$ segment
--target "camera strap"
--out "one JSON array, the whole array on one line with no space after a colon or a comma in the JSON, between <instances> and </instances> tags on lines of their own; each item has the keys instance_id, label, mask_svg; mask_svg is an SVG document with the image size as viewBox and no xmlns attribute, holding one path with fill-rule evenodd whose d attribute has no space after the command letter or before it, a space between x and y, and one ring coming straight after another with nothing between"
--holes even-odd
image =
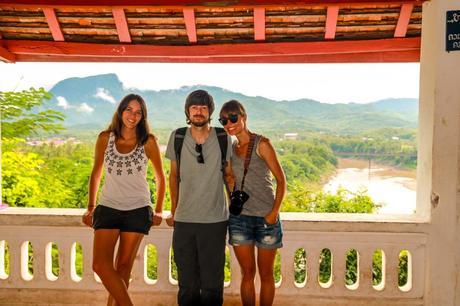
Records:
<instances>
[{"instance_id":1,"label":"camera strap","mask_svg":"<svg viewBox=\"0 0 460 306\"><path fill-rule=\"evenodd\" d=\"M244 188L245 177L246 177L251 159L253 150L255 144L255 140L257 135L251 133L250 136L250 140L248 144L247 152L246 153L244 167L244 171L242 180L241 185L241 190L245 189Z\"/></svg>"}]
</instances>

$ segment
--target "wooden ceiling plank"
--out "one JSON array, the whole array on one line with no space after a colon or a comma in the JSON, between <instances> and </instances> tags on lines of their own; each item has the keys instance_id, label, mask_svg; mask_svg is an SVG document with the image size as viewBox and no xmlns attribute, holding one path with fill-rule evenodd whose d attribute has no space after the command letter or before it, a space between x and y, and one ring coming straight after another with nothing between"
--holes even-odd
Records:
<instances>
[{"instance_id":1,"label":"wooden ceiling plank","mask_svg":"<svg viewBox=\"0 0 460 306\"><path fill-rule=\"evenodd\" d=\"M58 20L56 16L56 14L53 8L43 8L43 11L54 41L63 41L65 40Z\"/></svg>"},{"instance_id":2,"label":"wooden ceiling plank","mask_svg":"<svg viewBox=\"0 0 460 306\"><path fill-rule=\"evenodd\" d=\"M376 4L392 4L413 3L420 4L429 0L302 0L295 0L291 1L281 0L237 0L225 2L210 2L206 0L96 0L15 0L0 0L0 4L15 6L23 5L43 7L44 6L50 6L54 7L63 6L69 7L76 6L99 7L147 7L157 6L166 7L197 7L210 8L209 3L215 3L215 7L222 7L220 8L245 6L247 7L262 6L266 7L271 6L291 6L322 5L335 4L339 5L362 4L378 5Z\"/></svg>"},{"instance_id":3,"label":"wooden ceiling plank","mask_svg":"<svg viewBox=\"0 0 460 306\"><path fill-rule=\"evenodd\" d=\"M327 11L326 23L325 30L325 39L334 39L335 37L337 25L338 16L339 10L339 6L328 6Z\"/></svg>"},{"instance_id":4,"label":"wooden ceiling plank","mask_svg":"<svg viewBox=\"0 0 460 306\"><path fill-rule=\"evenodd\" d=\"M0 60L1 62L10 63L14 63L16 62L16 58L15 54L10 52L9 50L5 48L0 46Z\"/></svg>"},{"instance_id":5,"label":"wooden ceiling plank","mask_svg":"<svg viewBox=\"0 0 460 306\"><path fill-rule=\"evenodd\" d=\"M405 37L407 32L408 27L412 13L414 5L412 4L402 4L401 9L394 35L395 38L400 37Z\"/></svg>"},{"instance_id":6,"label":"wooden ceiling plank","mask_svg":"<svg viewBox=\"0 0 460 306\"><path fill-rule=\"evenodd\" d=\"M184 8L183 11L184 18L187 35L190 43L196 43L197 41L197 33L196 28L195 13L193 8Z\"/></svg>"},{"instance_id":7,"label":"wooden ceiling plank","mask_svg":"<svg viewBox=\"0 0 460 306\"><path fill-rule=\"evenodd\" d=\"M261 7L257 7L255 8L254 9L254 39L257 41L264 41L265 39L265 28L266 30L265 23L265 8Z\"/></svg>"},{"instance_id":8,"label":"wooden ceiling plank","mask_svg":"<svg viewBox=\"0 0 460 306\"><path fill-rule=\"evenodd\" d=\"M131 37L127 21L124 10L121 8L113 8L112 11L113 16L119 39L120 43L131 43Z\"/></svg>"}]
</instances>

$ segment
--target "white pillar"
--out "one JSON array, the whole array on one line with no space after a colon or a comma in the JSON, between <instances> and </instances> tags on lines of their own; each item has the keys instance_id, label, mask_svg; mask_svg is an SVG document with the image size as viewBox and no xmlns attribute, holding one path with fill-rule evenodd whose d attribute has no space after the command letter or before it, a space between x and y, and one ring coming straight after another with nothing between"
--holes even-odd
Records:
<instances>
[{"instance_id":1,"label":"white pillar","mask_svg":"<svg viewBox=\"0 0 460 306\"><path fill-rule=\"evenodd\" d=\"M460 129L460 51L446 52L446 12L452 10L460 10L460 0L436 0L426 2L423 7L423 14L420 80L420 124L419 131L418 190L417 209L419 214L431 220L428 263L427 261L426 305L460 305L460 228L458 218L459 208L458 186L459 180L459 164L458 160ZM436 204L435 197L439 195L439 200Z\"/></svg>"}]
</instances>

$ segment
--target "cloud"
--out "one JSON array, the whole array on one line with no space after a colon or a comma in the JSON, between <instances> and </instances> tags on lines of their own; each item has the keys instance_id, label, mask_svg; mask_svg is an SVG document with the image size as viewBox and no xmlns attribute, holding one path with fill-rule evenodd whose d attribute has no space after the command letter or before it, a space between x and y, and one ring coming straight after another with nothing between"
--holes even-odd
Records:
<instances>
[{"instance_id":1,"label":"cloud","mask_svg":"<svg viewBox=\"0 0 460 306\"><path fill-rule=\"evenodd\" d=\"M97 92L94 96L109 102L113 104L117 103L113 96L111 96L109 91L107 89L101 88L97 88Z\"/></svg>"},{"instance_id":2,"label":"cloud","mask_svg":"<svg viewBox=\"0 0 460 306\"><path fill-rule=\"evenodd\" d=\"M81 112L88 113L92 113L94 110L94 108L93 108L86 103L81 103L77 108L78 111Z\"/></svg>"},{"instance_id":3,"label":"cloud","mask_svg":"<svg viewBox=\"0 0 460 306\"><path fill-rule=\"evenodd\" d=\"M63 107L61 108L66 109L70 108L70 106L68 102L65 97L61 96L59 96L56 98L58 102L58 106Z\"/></svg>"}]
</instances>

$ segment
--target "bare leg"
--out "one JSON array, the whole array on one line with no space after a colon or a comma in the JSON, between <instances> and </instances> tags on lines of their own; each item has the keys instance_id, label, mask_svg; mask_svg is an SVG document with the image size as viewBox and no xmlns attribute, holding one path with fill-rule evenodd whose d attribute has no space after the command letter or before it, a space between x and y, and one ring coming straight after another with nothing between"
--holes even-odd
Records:
<instances>
[{"instance_id":1,"label":"bare leg","mask_svg":"<svg viewBox=\"0 0 460 306\"><path fill-rule=\"evenodd\" d=\"M257 258L259 274L261 279L260 304L260 306L271 306L273 303L275 291L275 285L273 272L274 268L274 262L276 254L277 249L268 249L258 248L258 256Z\"/></svg>"},{"instance_id":2,"label":"bare leg","mask_svg":"<svg viewBox=\"0 0 460 306\"><path fill-rule=\"evenodd\" d=\"M120 234L119 230L113 229L100 229L95 231L93 247L93 271L97 273L101 280L104 286L117 302L121 306L132 306L133 304L128 294L126 284L114 268L113 261L114 248Z\"/></svg>"},{"instance_id":3,"label":"bare leg","mask_svg":"<svg viewBox=\"0 0 460 306\"><path fill-rule=\"evenodd\" d=\"M256 270L254 249L254 245L242 245L240 246L234 246L234 250L240 266L242 274L242 280L240 290L241 298L243 306L255 306L255 288L254 281Z\"/></svg>"},{"instance_id":4,"label":"bare leg","mask_svg":"<svg viewBox=\"0 0 460 306\"><path fill-rule=\"evenodd\" d=\"M116 270L119 275L123 280L127 289L129 286L129 281L134 261L140 244L144 236L144 234L133 232L120 232L120 242L118 248L116 259ZM107 304L109 306L116 306L118 305L110 294Z\"/></svg>"}]
</instances>

